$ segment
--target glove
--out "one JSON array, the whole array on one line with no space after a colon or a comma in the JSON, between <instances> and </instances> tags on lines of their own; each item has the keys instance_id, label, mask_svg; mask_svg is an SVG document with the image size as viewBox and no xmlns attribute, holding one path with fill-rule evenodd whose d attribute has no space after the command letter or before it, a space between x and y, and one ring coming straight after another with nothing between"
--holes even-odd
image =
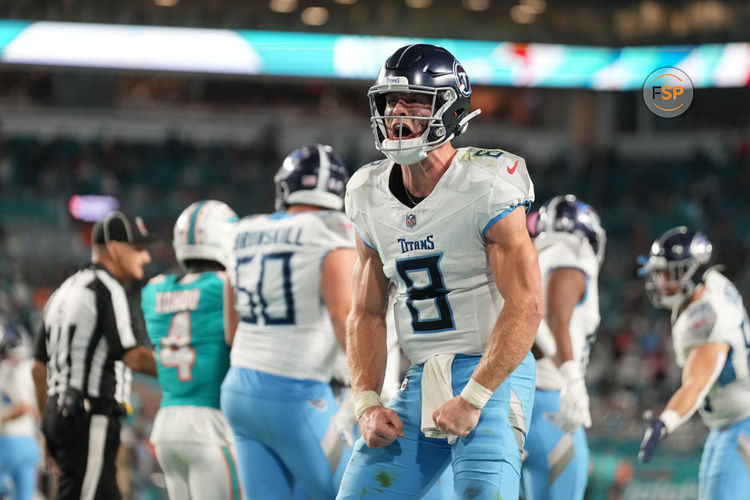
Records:
<instances>
[{"instance_id":1,"label":"glove","mask_svg":"<svg viewBox=\"0 0 750 500\"><path fill-rule=\"evenodd\" d=\"M665 424L661 419L656 418L651 421L649 427L646 431L642 442L640 446L640 450L638 454L638 459L644 463L648 462L653 456L662 440L667 436L667 430Z\"/></svg>"},{"instance_id":2,"label":"glove","mask_svg":"<svg viewBox=\"0 0 750 500\"><path fill-rule=\"evenodd\" d=\"M571 360L564 363L558 368L563 380L563 388L561 392L558 412L555 416L553 423L566 433L573 433L582 425L587 428L591 426L591 417L589 407L589 399L583 375L575 362Z\"/></svg>"},{"instance_id":3,"label":"glove","mask_svg":"<svg viewBox=\"0 0 750 500\"><path fill-rule=\"evenodd\" d=\"M84 399L82 392L76 389L68 387L58 401L57 408L59 415L65 419L78 418L85 414Z\"/></svg>"},{"instance_id":4,"label":"glove","mask_svg":"<svg viewBox=\"0 0 750 500\"><path fill-rule=\"evenodd\" d=\"M354 429L357 424L354 406L354 399L351 389L346 389L341 393L340 404L338 410L332 417L332 421L334 426L349 449L351 449L354 443Z\"/></svg>"}]
</instances>

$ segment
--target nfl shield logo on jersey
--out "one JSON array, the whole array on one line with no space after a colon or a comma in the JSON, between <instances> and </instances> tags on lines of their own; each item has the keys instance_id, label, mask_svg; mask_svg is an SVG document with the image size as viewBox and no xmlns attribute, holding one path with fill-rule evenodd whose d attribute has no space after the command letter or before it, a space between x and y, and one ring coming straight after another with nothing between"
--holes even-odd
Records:
<instances>
[{"instance_id":1,"label":"nfl shield logo on jersey","mask_svg":"<svg viewBox=\"0 0 750 500\"><path fill-rule=\"evenodd\" d=\"M410 228L415 226L416 224L416 218L414 214L410 213L406 215L406 219L405 220L406 226Z\"/></svg>"}]
</instances>

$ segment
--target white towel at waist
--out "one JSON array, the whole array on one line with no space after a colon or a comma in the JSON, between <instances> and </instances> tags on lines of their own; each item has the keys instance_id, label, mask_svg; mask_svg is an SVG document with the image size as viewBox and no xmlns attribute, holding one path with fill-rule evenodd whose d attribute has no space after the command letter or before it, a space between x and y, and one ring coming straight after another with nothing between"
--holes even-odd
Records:
<instances>
[{"instance_id":1,"label":"white towel at waist","mask_svg":"<svg viewBox=\"0 0 750 500\"><path fill-rule=\"evenodd\" d=\"M447 401L453 398L451 370L454 354L438 354L428 359L423 366L421 386L421 395L422 399L421 410L421 430L427 437L441 439L448 439L449 444L456 442L457 436L444 433L435 426L432 415L437 408Z\"/></svg>"}]
</instances>

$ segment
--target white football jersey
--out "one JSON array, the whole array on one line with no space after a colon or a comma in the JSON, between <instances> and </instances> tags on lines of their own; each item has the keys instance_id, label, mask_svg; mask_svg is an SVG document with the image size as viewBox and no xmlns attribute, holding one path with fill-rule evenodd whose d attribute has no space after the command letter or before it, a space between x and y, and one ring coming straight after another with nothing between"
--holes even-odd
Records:
<instances>
[{"instance_id":1,"label":"white football jersey","mask_svg":"<svg viewBox=\"0 0 750 500\"><path fill-rule=\"evenodd\" d=\"M340 248L354 248L354 237L352 225L343 213L331 211L314 211L295 214L278 213L244 218L237 225L228 273L236 294L236 307L240 317L231 352L231 365L248 368L286 377L329 381L333 370L336 342L329 315L321 295L321 276L323 260L330 251Z\"/></svg>"},{"instance_id":2,"label":"white football jersey","mask_svg":"<svg viewBox=\"0 0 750 500\"><path fill-rule=\"evenodd\" d=\"M459 149L452 162L429 195L412 209L402 204L389 189L389 176L394 164L391 160L378 161L363 167L353 175L348 185L345 206L363 242L377 251L382 261L384 274L395 286L394 311L397 335L406 356L414 363L423 363L433 355L444 353L482 355L504 301L496 286L489 263L485 235L488 229L518 206L529 206L534 198L533 186L522 158L504 151L469 147Z\"/></svg>"},{"instance_id":3,"label":"white football jersey","mask_svg":"<svg viewBox=\"0 0 750 500\"><path fill-rule=\"evenodd\" d=\"M595 340L600 321L598 286L599 262L589 243L578 236L566 233L543 233L536 237L534 242L539 254L539 261L541 273L543 295L545 303L547 299L547 287L550 275L555 269L564 268L578 269L584 274L586 281L586 289L584 297L575 307L569 324L573 357L578 362L582 373L585 373L589 358L591 344ZM558 390L562 388L561 377L555 364L548 356L537 361L537 388L544 390Z\"/></svg>"},{"instance_id":4,"label":"white football jersey","mask_svg":"<svg viewBox=\"0 0 750 500\"><path fill-rule=\"evenodd\" d=\"M0 360L0 417L8 412L14 405L24 403L36 408L36 401L34 397L34 384L31 372L33 362L29 358L18 362L11 359ZM33 417L26 413L16 418L4 422L0 419L0 436L29 437L35 436L37 431L37 422Z\"/></svg>"},{"instance_id":5,"label":"white football jersey","mask_svg":"<svg viewBox=\"0 0 750 500\"><path fill-rule=\"evenodd\" d=\"M733 424L750 416L750 370L748 366L750 362L750 327L747 314L741 296L735 287L729 280L716 270L709 270L705 276L705 291L701 297L687 306L672 322L672 336L677 365L683 367L691 349L696 346L713 343L727 343L730 347L730 352L720 375L708 393L700 412L705 423L711 428L718 428Z\"/></svg>"}]
</instances>

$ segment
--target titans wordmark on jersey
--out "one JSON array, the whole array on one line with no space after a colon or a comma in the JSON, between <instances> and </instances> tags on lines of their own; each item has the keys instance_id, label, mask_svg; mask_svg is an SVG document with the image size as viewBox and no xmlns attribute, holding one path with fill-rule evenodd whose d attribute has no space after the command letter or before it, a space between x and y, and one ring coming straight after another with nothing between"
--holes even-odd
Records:
<instances>
[{"instance_id":1,"label":"titans wordmark on jersey","mask_svg":"<svg viewBox=\"0 0 750 500\"><path fill-rule=\"evenodd\" d=\"M539 259L542 281L544 301L546 304L547 288L550 275L555 269L566 268L578 269L584 274L586 281L586 290L584 296L574 309L569 325L573 357L578 363L583 374L588 363L591 344L595 339L600 320L598 289L599 264L596 256L590 245L578 236L566 233L543 233L535 238L535 245L539 253ZM537 388L545 390L558 390L562 388L560 375L554 362L550 358L546 357L537 361Z\"/></svg>"},{"instance_id":2,"label":"titans wordmark on jersey","mask_svg":"<svg viewBox=\"0 0 750 500\"><path fill-rule=\"evenodd\" d=\"M449 353L481 355L504 302L496 287L488 259L485 235L491 226L519 206L529 207L534 198L533 186L522 158L504 151L468 147L458 150L451 164L430 194L413 209L403 205L388 189L389 174L395 163L385 160L367 165L354 174L348 185L345 208L364 243L378 252L384 267L384 273L395 286L394 310L397 334L406 355L412 362L422 363L434 354Z\"/></svg>"},{"instance_id":3,"label":"titans wordmark on jersey","mask_svg":"<svg viewBox=\"0 0 750 500\"><path fill-rule=\"evenodd\" d=\"M329 316L320 292L323 260L330 251L341 248L354 248L353 227L342 212L316 211L291 215L284 212L245 218L238 222L229 272L236 296L236 307L241 320L237 330L231 354L231 365L292 378L312 379L328 382L331 378L336 342Z\"/></svg>"},{"instance_id":4,"label":"titans wordmark on jersey","mask_svg":"<svg viewBox=\"0 0 750 500\"><path fill-rule=\"evenodd\" d=\"M711 428L718 428L732 424L750 416L750 328L746 310L739 292L729 280L716 270L709 270L705 276L705 293L697 300L689 304L685 310L673 319L672 332L676 361L679 367L684 365L691 349L696 346L712 343L727 343L730 347L729 354L719 378L711 388L700 411L703 421Z\"/></svg>"}]
</instances>

